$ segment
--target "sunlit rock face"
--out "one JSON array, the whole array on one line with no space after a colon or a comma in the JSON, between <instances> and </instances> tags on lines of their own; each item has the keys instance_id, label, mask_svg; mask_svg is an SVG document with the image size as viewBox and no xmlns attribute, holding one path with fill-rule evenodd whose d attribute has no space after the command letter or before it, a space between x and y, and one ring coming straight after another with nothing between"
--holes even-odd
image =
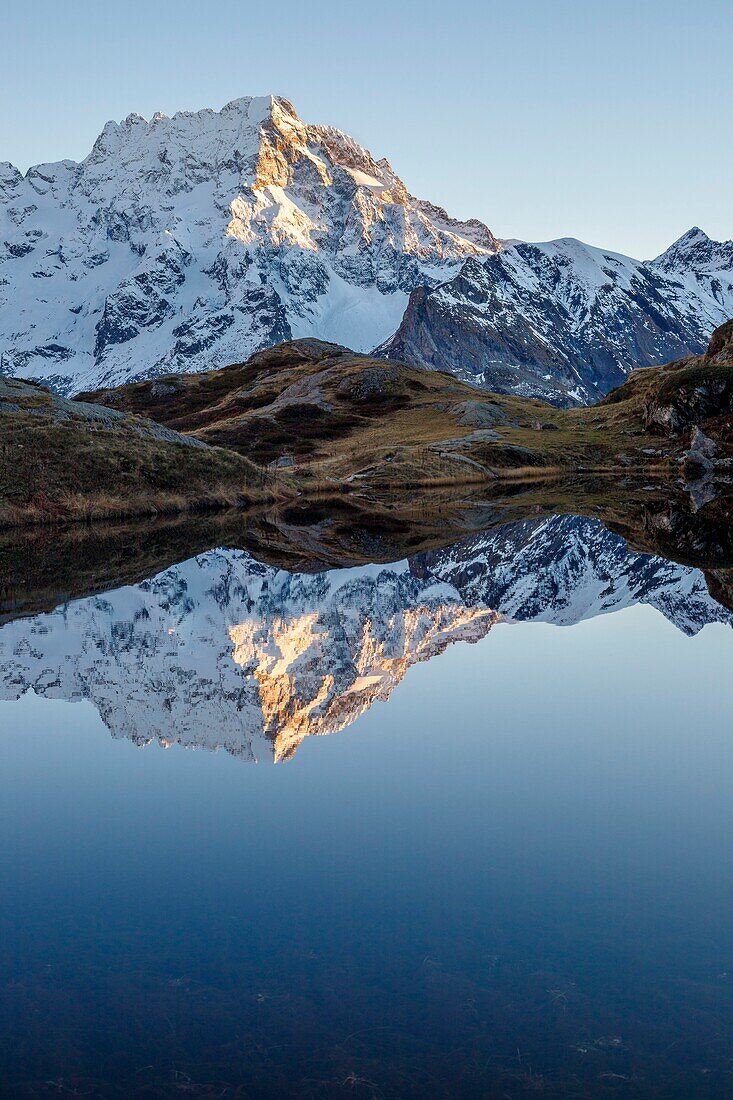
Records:
<instances>
[{"instance_id":1,"label":"sunlit rock face","mask_svg":"<svg viewBox=\"0 0 733 1100\"><path fill-rule=\"evenodd\" d=\"M9 623L0 630L0 695L13 700L30 690L49 698L92 701L111 734L145 744L152 742L225 750L251 761L288 759L306 735L334 733L350 725L377 700L386 701L413 664L436 657L455 641L478 642L500 620L538 620L564 625L641 602L654 606L683 631L693 633L709 622L731 623L733 616L709 596L701 572L626 550L624 542L595 521L570 516L505 526L452 548L388 566L371 566L313 574L291 574L259 564L244 551L213 550L156 575L145 583L63 605L51 613Z\"/></svg>"},{"instance_id":2,"label":"sunlit rock face","mask_svg":"<svg viewBox=\"0 0 733 1100\"><path fill-rule=\"evenodd\" d=\"M264 733L273 743L276 759L289 756L306 735L333 733L349 725L378 699L386 702L411 665L434 657L455 641L475 642L482 638L499 616L489 609L465 607L450 586L434 585L424 590L406 569L385 571L373 584L367 577L352 581L333 591L333 605L327 609L263 621L249 619L229 631L234 644L233 659L258 682Z\"/></svg>"},{"instance_id":3,"label":"sunlit rock face","mask_svg":"<svg viewBox=\"0 0 733 1100\"><path fill-rule=\"evenodd\" d=\"M133 114L121 123L107 123L86 160L35 166L23 177L11 164L0 165L0 371L44 379L66 394L178 370L194 371L243 361L254 351L292 337L312 335L365 352L390 335L400 322L411 289L450 277L468 255L487 255L500 246L483 223L452 220L443 210L411 196L386 160L377 160L349 136L333 128L305 124L288 101L273 96L235 100L222 109L154 116L150 121Z\"/></svg>"}]
</instances>

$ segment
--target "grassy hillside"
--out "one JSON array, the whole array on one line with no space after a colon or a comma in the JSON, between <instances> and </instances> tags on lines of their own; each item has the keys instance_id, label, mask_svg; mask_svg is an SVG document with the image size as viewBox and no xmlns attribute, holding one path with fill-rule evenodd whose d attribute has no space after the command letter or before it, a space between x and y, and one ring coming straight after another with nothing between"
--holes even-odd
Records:
<instances>
[{"instance_id":1,"label":"grassy hillside","mask_svg":"<svg viewBox=\"0 0 733 1100\"><path fill-rule=\"evenodd\" d=\"M256 354L246 363L199 375L177 375L83 395L87 399L125 412L140 413L178 431L237 452L278 470L292 470L301 487L328 487L338 484L392 487L448 483L484 482L490 478L545 473L581 466L595 470L615 468L625 448L653 448L654 442L645 429L641 407L626 399L612 407L566 411L555 409L538 401L491 394L447 375L357 355L337 346L308 340L291 342Z\"/></svg>"},{"instance_id":2,"label":"grassy hillside","mask_svg":"<svg viewBox=\"0 0 733 1100\"><path fill-rule=\"evenodd\" d=\"M72 518L97 518L164 511L171 512L212 504L236 503L244 499L263 499L271 494L271 478L241 455L207 445L147 420L89 404L68 401L39 386L4 377L0 381L0 524Z\"/></svg>"},{"instance_id":3,"label":"grassy hillside","mask_svg":"<svg viewBox=\"0 0 733 1100\"><path fill-rule=\"evenodd\" d=\"M261 501L357 494L377 510L381 499L419 489L590 475L637 476L662 484L698 483L697 504L709 496L709 478L726 481L733 477L733 321L716 332L706 355L639 371L596 406L562 411L537 401L487 393L447 375L363 356L314 340L292 341L256 354L245 363L202 374L169 376L63 400L41 387L11 379L0 379L0 524L66 518L95 518Z\"/></svg>"}]
</instances>

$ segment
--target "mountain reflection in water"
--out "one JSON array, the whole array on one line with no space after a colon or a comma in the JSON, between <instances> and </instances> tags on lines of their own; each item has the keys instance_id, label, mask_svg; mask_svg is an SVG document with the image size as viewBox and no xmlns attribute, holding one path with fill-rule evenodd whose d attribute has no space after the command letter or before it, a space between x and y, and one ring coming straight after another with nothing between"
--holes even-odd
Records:
<instances>
[{"instance_id":1,"label":"mountain reflection in water","mask_svg":"<svg viewBox=\"0 0 733 1100\"><path fill-rule=\"evenodd\" d=\"M251 762L288 759L307 735L334 733L351 724L377 700L386 701L413 663L429 660L457 641L477 642L499 621L540 621L563 626L642 602L653 606L685 634L694 634L709 622L733 623L733 613L713 599L700 570L629 550L623 539L596 520L571 515L501 525L446 549L431 550L396 563L294 574L260 562L243 550L217 549L204 552L139 583L63 604L51 612L9 622L0 631L0 698L16 699L29 691L51 699L90 700L115 738L225 750Z\"/></svg>"}]
</instances>

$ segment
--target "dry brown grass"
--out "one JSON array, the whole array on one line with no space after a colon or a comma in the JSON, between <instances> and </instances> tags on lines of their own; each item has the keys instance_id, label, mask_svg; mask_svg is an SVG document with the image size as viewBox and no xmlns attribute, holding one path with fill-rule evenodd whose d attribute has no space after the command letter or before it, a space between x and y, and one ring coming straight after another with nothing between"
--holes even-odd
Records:
<instances>
[{"instance_id":1,"label":"dry brown grass","mask_svg":"<svg viewBox=\"0 0 733 1100\"><path fill-rule=\"evenodd\" d=\"M126 414L120 422L102 423L80 404L78 414L54 419L54 399L47 391L32 389L21 412L0 414L0 524L38 523L171 513L289 498L297 494L338 496L369 491L411 493L420 490L551 479L561 474L634 474L660 481L677 476L676 460L684 443L653 436L645 427L644 404L675 367L640 370L597 406L563 411L533 400L487 393L447 375L360 356L311 341L296 341L259 353L246 363L203 374L142 382L87 396ZM205 449L141 435L139 415L144 413L161 424L208 443Z\"/></svg>"},{"instance_id":2,"label":"dry brown grass","mask_svg":"<svg viewBox=\"0 0 733 1100\"><path fill-rule=\"evenodd\" d=\"M160 437L160 430L135 418L99 422L80 407L78 415L69 416L63 406L47 392L33 387L13 386L11 411L0 403L0 525L56 523L72 519L86 521L130 515L166 514L191 510L247 504L276 497L273 476L241 456L219 448L193 447L186 443Z\"/></svg>"},{"instance_id":3,"label":"dry brown grass","mask_svg":"<svg viewBox=\"0 0 733 1100\"><path fill-rule=\"evenodd\" d=\"M486 393L448 375L353 355L323 344L293 342L256 354L248 363L204 374L138 383L89 396L118 409L145 414L204 440L270 462L288 453L293 460L292 483L306 493L348 491L368 483L373 488L410 490L447 485L474 485L497 478L510 481L551 476L561 471L612 472L633 464L636 469L662 471L661 459L643 454L659 443L644 430L643 401L655 372L640 372L609 400L591 409L559 410L535 400Z\"/></svg>"},{"instance_id":4,"label":"dry brown grass","mask_svg":"<svg viewBox=\"0 0 733 1100\"><path fill-rule=\"evenodd\" d=\"M257 503L273 502L278 498L275 492L243 495L230 486L213 487L200 495L186 495L174 493L156 493L129 495L117 495L108 492L63 494L52 498L40 493L21 505L0 500L0 527L11 527L31 524L36 525L62 524L72 521L85 523L130 517L163 516L245 507Z\"/></svg>"}]
</instances>

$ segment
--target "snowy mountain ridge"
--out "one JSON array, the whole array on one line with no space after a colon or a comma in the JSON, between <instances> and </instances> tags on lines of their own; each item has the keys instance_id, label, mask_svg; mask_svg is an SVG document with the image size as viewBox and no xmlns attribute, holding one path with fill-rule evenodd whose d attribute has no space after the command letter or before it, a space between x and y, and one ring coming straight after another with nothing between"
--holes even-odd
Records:
<instances>
[{"instance_id":1,"label":"snowy mountain ridge","mask_svg":"<svg viewBox=\"0 0 733 1100\"><path fill-rule=\"evenodd\" d=\"M479 220L456 221L437 205L413 197L386 159L377 159L340 129L304 123L289 100L268 96L236 99L221 109L142 117L136 114L106 124L85 161L36 165L23 175L9 163L0 163L0 372L44 380L65 395L169 372L206 370L247 359L251 353L286 339L311 336L426 367L448 371L490 388L574 405L595 400L635 368L703 351L712 330L733 313L733 242L716 243L694 228L654 261L643 262L567 239L539 244L500 240Z\"/></svg>"},{"instance_id":2,"label":"snowy mountain ridge","mask_svg":"<svg viewBox=\"0 0 733 1100\"><path fill-rule=\"evenodd\" d=\"M156 114L150 121L133 114L120 123L107 123L86 160L34 166L23 177L11 164L0 165L0 370L48 380L64 393L172 371L206 369L247 358L253 351L291 337L314 335L366 351L396 328L413 287L443 281L467 256L488 254L500 245L481 222L457 222L439 208L412 197L386 160L375 161L356 141L332 127L306 126L285 99L270 97L236 99L221 110Z\"/></svg>"},{"instance_id":3,"label":"snowy mountain ridge","mask_svg":"<svg viewBox=\"0 0 733 1100\"><path fill-rule=\"evenodd\" d=\"M449 372L493 390L540 398L562 405L590 404L621 383L633 368L656 365L704 351L712 331L733 314L733 242L716 243L695 227L655 260L643 262L569 238L538 244L518 242L488 257L469 258L455 277L436 288L415 290L398 331L380 349L382 355Z\"/></svg>"}]
</instances>

